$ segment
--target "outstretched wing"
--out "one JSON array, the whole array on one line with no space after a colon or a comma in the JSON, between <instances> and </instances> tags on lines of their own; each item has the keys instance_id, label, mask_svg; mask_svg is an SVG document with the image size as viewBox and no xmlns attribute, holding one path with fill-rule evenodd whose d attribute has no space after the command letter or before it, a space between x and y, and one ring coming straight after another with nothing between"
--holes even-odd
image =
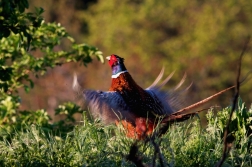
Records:
<instances>
[{"instance_id":1,"label":"outstretched wing","mask_svg":"<svg viewBox=\"0 0 252 167\"><path fill-rule=\"evenodd\" d=\"M124 100L120 94L120 93L113 91L105 91L87 90L83 90L79 84L77 80L77 77L75 73L72 87L79 97L83 97L86 104L89 108L88 108L91 115L95 118L99 118L103 123L107 124L114 123L116 120L121 119L125 119L131 122L134 122L135 116L131 113L130 115L129 113L129 109Z\"/></svg>"},{"instance_id":2,"label":"outstretched wing","mask_svg":"<svg viewBox=\"0 0 252 167\"><path fill-rule=\"evenodd\" d=\"M131 122L135 122L134 121L135 116L129 113L129 109L124 100L120 94L120 93L112 91L105 91L107 92L100 91L88 90L84 90L83 93L84 98L88 105L92 115L96 118L100 118L105 124L114 123L116 120L121 119L125 119Z\"/></svg>"}]
</instances>

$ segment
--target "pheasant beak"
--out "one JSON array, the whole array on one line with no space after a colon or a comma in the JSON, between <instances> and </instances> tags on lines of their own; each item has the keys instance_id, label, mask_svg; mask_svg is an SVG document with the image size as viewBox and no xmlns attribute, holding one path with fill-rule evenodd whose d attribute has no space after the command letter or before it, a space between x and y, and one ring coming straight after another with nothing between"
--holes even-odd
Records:
<instances>
[{"instance_id":1,"label":"pheasant beak","mask_svg":"<svg viewBox=\"0 0 252 167\"><path fill-rule=\"evenodd\" d=\"M110 60L110 57L112 56L107 56L106 59L109 60Z\"/></svg>"}]
</instances>

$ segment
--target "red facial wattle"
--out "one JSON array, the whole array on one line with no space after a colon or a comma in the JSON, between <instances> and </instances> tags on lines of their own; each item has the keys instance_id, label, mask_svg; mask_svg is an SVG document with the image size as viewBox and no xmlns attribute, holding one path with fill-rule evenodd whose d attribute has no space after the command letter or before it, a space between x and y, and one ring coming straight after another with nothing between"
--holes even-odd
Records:
<instances>
[{"instance_id":1,"label":"red facial wattle","mask_svg":"<svg viewBox=\"0 0 252 167\"><path fill-rule=\"evenodd\" d=\"M108 62L111 67L112 67L115 62L117 61L117 57L116 56L112 54L112 55L107 57L107 58L109 61Z\"/></svg>"},{"instance_id":2,"label":"red facial wattle","mask_svg":"<svg viewBox=\"0 0 252 167\"><path fill-rule=\"evenodd\" d=\"M113 67L111 66L115 63L114 62L113 60L109 60L109 62L108 62L111 67Z\"/></svg>"}]
</instances>

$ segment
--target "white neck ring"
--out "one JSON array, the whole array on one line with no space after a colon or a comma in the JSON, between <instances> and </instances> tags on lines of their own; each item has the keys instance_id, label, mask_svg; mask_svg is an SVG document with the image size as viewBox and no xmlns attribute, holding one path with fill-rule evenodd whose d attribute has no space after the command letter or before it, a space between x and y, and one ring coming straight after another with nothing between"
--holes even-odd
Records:
<instances>
[{"instance_id":1,"label":"white neck ring","mask_svg":"<svg viewBox=\"0 0 252 167\"><path fill-rule=\"evenodd\" d=\"M112 75L112 78L116 78L121 74L129 71L126 70L124 71L122 71L116 74Z\"/></svg>"}]
</instances>

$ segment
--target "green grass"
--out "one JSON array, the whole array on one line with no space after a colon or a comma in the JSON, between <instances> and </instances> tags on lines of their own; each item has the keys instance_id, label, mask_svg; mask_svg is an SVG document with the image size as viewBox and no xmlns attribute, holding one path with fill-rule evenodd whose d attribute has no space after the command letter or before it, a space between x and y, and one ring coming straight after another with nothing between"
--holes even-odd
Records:
<instances>
[{"instance_id":1,"label":"green grass","mask_svg":"<svg viewBox=\"0 0 252 167\"><path fill-rule=\"evenodd\" d=\"M84 117L83 121L76 125L73 130L63 137L54 135L43 130L42 126L34 125L27 127L20 131L16 131L11 134L2 137L0 141L0 166L136 166L131 162L127 158L132 145L136 145L138 149L137 156L139 156L144 164L160 166L160 162L165 166L187 167L185 166L213 166L221 159L223 147L223 142L222 138L223 134L223 123L230 110L230 108L220 110L215 118L210 110L207 116L208 122L207 127L202 128L199 117L186 122L173 124L169 129L167 133L160 138L156 138L155 140L137 141L125 137L123 128L110 125L105 127L97 121L91 122ZM239 113L243 113L241 108L236 114L233 120L233 124L240 124L243 129L243 133L240 129L234 129L233 133L237 140L234 141L232 149L223 166L252 166L251 146L248 145L252 140L251 134L248 135L249 127L251 131L252 109L246 110L248 117L244 117L243 122L237 120ZM156 157L155 148L160 148L160 155ZM162 157L160 161L158 157Z\"/></svg>"}]
</instances>

